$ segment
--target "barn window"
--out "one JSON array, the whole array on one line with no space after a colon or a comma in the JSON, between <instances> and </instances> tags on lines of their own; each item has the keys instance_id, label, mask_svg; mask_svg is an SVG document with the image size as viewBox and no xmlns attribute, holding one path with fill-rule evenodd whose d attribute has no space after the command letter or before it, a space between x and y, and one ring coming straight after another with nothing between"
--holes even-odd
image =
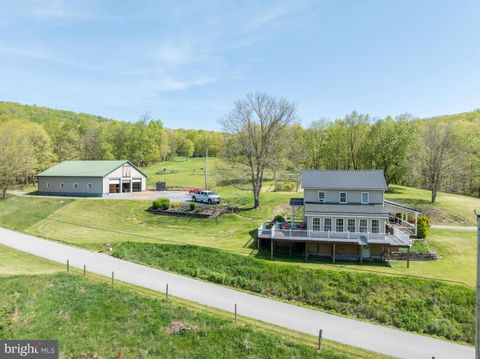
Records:
<instances>
[{"instance_id":1,"label":"barn window","mask_svg":"<svg viewBox=\"0 0 480 359\"><path fill-rule=\"evenodd\" d=\"M64 183L60 183L60 188L64 188Z\"/></svg>"},{"instance_id":2,"label":"barn window","mask_svg":"<svg viewBox=\"0 0 480 359\"><path fill-rule=\"evenodd\" d=\"M131 175L131 170L130 166L126 165L124 167L123 165L122 172L122 176L125 177L130 177Z\"/></svg>"},{"instance_id":3,"label":"barn window","mask_svg":"<svg viewBox=\"0 0 480 359\"><path fill-rule=\"evenodd\" d=\"M74 189L77 189L78 188L78 184L76 183L74 183L73 186Z\"/></svg>"},{"instance_id":4,"label":"barn window","mask_svg":"<svg viewBox=\"0 0 480 359\"><path fill-rule=\"evenodd\" d=\"M46 183L46 188L50 188L51 187L51 183L49 182Z\"/></svg>"},{"instance_id":5,"label":"barn window","mask_svg":"<svg viewBox=\"0 0 480 359\"><path fill-rule=\"evenodd\" d=\"M90 182L88 185L88 189L92 189L93 187L93 186Z\"/></svg>"}]
</instances>

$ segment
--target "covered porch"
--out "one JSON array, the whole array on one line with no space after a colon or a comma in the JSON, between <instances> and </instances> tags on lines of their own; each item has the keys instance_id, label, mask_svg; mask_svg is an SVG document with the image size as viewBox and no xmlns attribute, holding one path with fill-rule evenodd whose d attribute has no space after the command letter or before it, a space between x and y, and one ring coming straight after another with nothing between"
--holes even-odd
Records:
<instances>
[{"instance_id":1,"label":"covered porch","mask_svg":"<svg viewBox=\"0 0 480 359\"><path fill-rule=\"evenodd\" d=\"M388 223L389 227L393 230L397 229L411 234L415 236L417 235L417 228L418 216L421 212L415 209L392 201L384 200L384 208L388 211L389 215L389 219Z\"/></svg>"}]
</instances>

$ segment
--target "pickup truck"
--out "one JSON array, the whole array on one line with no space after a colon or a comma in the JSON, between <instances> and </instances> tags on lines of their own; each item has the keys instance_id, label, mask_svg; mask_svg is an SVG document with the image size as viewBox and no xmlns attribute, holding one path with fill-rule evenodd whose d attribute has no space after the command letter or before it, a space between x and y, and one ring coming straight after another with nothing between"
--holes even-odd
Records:
<instances>
[{"instance_id":1,"label":"pickup truck","mask_svg":"<svg viewBox=\"0 0 480 359\"><path fill-rule=\"evenodd\" d=\"M214 192L210 191L197 190L195 189L189 191L190 195L192 196L192 200L195 202L204 202L210 204L219 204L221 200L221 197Z\"/></svg>"}]
</instances>

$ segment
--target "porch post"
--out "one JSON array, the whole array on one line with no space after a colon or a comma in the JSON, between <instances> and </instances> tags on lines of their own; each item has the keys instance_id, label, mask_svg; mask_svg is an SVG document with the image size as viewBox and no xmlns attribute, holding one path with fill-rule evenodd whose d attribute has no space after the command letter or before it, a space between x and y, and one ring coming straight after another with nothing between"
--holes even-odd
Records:
<instances>
[{"instance_id":1,"label":"porch post","mask_svg":"<svg viewBox=\"0 0 480 359\"><path fill-rule=\"evenodd\" d=\"M388 246L387 249L387 262L390 263L390 246Z\"/></svg>"},{"instance_id":2,"label":"porch post","mask_svg":"<svg viewBox=\"0 0 480 359\"><path fill-rule=\"evenodd\" d=\"M271 242L271 247L270 245L271 249L270 247L271 251L271 260L273 260L274 248L274 241L272 237Z\"/></svg>"},{"instance_id":3,"label":"porch post","mask_svg":"<svg viewBox=\"0 0 480 359\"><path fill-rule=\"evenodd\" d=\"M336 249L336 245L334 242L332 245L332 262L334 265L335 261Z\"/></svg>"},{"instance_id":4,"label":"porch post","mask_svg":"<svg viewBox=\"0 0 480 359\"><path fill-rule=\"evenodd\" d=\"M407 268L409 268L410 264L410 247L407 247Z\"/></svg>"},{"instance_id":5,"label":"porch post","mask_svg":"<svg viewBox=\"0 0 480 359\"><path fill-rule=\"evenodd\" d=\"M362 264L363 258L362 259L363 255L363 247L364 246L360 245L360 251L359 249L360 256L359 254L360 258L360 264Z\"/></svg>"},{"instance_id":6,"label":"porch post","mask_svg":"<svg viewBox=\"0 0 480 359\"><path fill-rule=\"evenodd\" d=\"M291 226L292 228L294 224L294 220L295 208L296 207L292 206L292 215Z\"/></svg>"},{"instance_id":7,"label":"porch post","mask_svg":"<svg viewBox=\"0 0 480 359\"><path fill-rule=\"evenodd\" d=\"M307 260L308 254L308 250L307 252L308 247L307 249L308 243L309 242L305 242L305 261Z\"/></svg>"},{"instance_id":8,"label":"porch post","mask_svg":"<svg viewBox=\"0 0 480 359\"><path fill-rule=\"evenodd\" d=\"M419 213L415 212L415 224L414 233L416 237L417 235L417 226L418 214Z\"/></svg>"}]
</instances>

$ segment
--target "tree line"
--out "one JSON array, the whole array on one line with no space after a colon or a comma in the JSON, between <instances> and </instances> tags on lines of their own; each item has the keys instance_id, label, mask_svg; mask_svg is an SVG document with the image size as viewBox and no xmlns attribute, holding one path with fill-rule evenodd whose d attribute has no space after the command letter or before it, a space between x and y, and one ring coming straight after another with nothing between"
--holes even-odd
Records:
<instances>
[{"instance_id":1,"label":"tree line","mask_svg":"<svg viewBox=\"0 0 480 359\"><path fill-rule=\"evenodd\" d=\"M440 190L480 197L480 110L461 114L419 120L408 114L380 119L373 119L368 115L354 112L334 121L322 119L304 127L299 124L295 106L287 100L256 93L236 101L232 109L222 120L223 131L189 130L165 128L162 122L145 115L135 122L122 122L91 115L5 102L0 102L0 189L5 193L8 186L17 181L28 181L36 174L58 162L77 159L92 160L127 159L140 166L145 166L177 156L203 156L207 147L210 156L223 156L231 169L225 172L232 176L244 176L251 185L255 207L260 206L260 193L267 173L299 173L301 169L383 169L388 184L394 183L432 190L432 202L436 201L436 193Z\"/></svg>"},{"instance_id":2,"label":"tree line","mask_svg":"<svg viewBox=\"0 0 480 359\"><path fill-rule=\"evenodd\" d=\"M398 184L431 190L431 200L434 204L438 190L480 197L480 109L474 112L428 119L417 119L408 114L380 119L373 119L367 114L352 113L334 121L323 120L315 121L305 128L298 124L295 105L284 99L278 99L261 93L250 94L235 103L233 108L221 122L225 131L230 135L224 154L230 161L233 174L237 164L249 169L247 178L252 188L255 209L260 206L260 195L267 168L274 173L297 173L302 169L325 169L346 170L379 169L384 171L387 184Z\"/></svg>"}]
</instances>

